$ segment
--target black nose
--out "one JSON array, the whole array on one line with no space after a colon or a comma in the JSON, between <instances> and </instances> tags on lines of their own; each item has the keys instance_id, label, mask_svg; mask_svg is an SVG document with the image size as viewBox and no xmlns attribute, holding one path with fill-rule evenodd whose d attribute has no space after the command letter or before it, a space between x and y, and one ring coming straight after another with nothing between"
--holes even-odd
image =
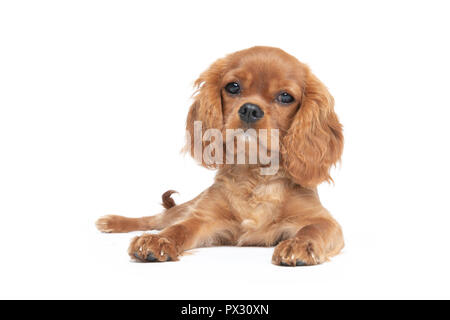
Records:
<instances>
[{"instance_id":1,"label":"black nose","mask_svg":"<svg viewBox=\"0 0 450 320\"><path fill-rule=\"evenodd\" d=\"M259 106L254 104L249 103L245 103L247 104L242 105L239 110L238 112L241 120L247 123L253 123L257 121L262 118L263 118L264 114L264 113Z\"/></svg>"}]
</instances>

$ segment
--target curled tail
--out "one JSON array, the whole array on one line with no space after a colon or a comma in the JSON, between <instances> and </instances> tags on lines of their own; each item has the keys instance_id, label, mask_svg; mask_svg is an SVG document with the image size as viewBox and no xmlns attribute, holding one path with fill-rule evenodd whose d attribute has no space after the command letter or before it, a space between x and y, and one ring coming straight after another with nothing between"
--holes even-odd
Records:
<instances>
[{"instance_id":1,"label":"curled tail","mask_svg":"<svg viewBox=\"0 0 450 320\"><path fill-rule=\"evenodd\" d=\"M171 197L172 194L177 192L173 190L169 190L162 194L162 204L165 209L169 209L175 206L176 206L176 204L174 200Z\"/></svg>"}]
</instances>

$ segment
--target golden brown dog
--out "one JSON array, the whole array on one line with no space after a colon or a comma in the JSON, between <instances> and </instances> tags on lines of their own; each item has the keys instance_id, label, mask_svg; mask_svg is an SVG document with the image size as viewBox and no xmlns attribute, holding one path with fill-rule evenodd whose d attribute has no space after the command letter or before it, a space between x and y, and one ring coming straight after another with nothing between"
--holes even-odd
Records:
<instances>
[{"instance_id":1,"label":"golden brown dog","mask_svg":"<svg viewBox=\"0 0 450 320\"><path fill-rule=\"evenodd\" d=\"M163 230L158 234L144 234L132 239L128 252L131 258L140 261L162 261L177 260L183 251L197 247L220 245L259 246L276 246L272 259L273 264L294 266L320 264L340 252L344 245L341 228L322 205L317 194L316 186L324 181L332 181L328 170L340 159L343 147L342 127L334 111L334 100L326 88L307 67L292 56L279 49L270 47L252 47L229 55L216 61L196 81L198 91L190 108L187 120L188 143L187 150L194 156L194 121L201 121L203 134L207 129L217 129L224 133L229 129L263 129L279 131L279 149L269 143L258 146L272 152L279 150L280 168L275 174L262 175L260 169L265 166L259 162L251 164L215 163L200 162L206 167L218 169L214 184L192 200L177 206L170 197L172 191L166 192L163 197L164 212L151 217L131 218L111 215L100 218L96 224L99 230L106 232L126 232L138 230Z\"/></svg>"}]
</instances>

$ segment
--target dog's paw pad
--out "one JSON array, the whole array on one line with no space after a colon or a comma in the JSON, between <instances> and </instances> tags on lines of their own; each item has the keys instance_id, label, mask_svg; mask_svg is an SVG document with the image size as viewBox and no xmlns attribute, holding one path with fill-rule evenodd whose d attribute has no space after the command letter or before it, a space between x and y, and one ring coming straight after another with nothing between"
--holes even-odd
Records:
<instances>
[{"instance_id":1,"label":"dog's paw pad","mask_svg":"<svg viewBox=\"0 0 450 320\"><path fill-rule=\"evenodd\" d=\"M286 266L307 266L319 264L323 261L325 261L324 257L321 254L320 247L314 244L312 240L296 239L289 239L281 242L275 247L274 253L272 258L272 262L277 265Z\"/></svg>"},{"instance_id":2,"label":"dog's paw pad","mask_svg":"<svg viewBox=\"0 0 450 320\"><path fill-rule=\"evenodd\" d=\"M297 260L295 264L295 266L303 266L307 266L307 265L304 261L300 260ZM294 266L294 265L289 264L285 262L280 262L280 265L283 266Z\"/></svg>"},{"instance_id":3,"label":"dog's paw pad","mask_svg":"<svg viewBox=\"0 0 450 320\"><path fill-rule=\"evenodd\" d=\"M159 260L151 253L147 255L146 260L146 261L150 262L154 262Z\"/></svg>"},{"instance_id":4,"label":"dog's paw pad","mask_svg":"<svg viewBox=\"0 0 450 320\"><path fill-rule=\"evenodd\" d=\"M296 266L306 266L307 265L304 261L300 260L297 260L296 262Z\"/></svg>"},{"instance_id":5,"label":"dog's paw pad","mask_svg":"<svg viewBox=\"0 0 450 320\"><path fill-rule=\"evenodd\" d=\"M177 249L173 243L167 239L156 235L149 234L145 234L139 237L136 237L131 241L128 252L130 257L138 261L145 262L156 262L177 261Z\"/></svg>"},{"instance_id":6,"label":"dog's paw pad","mask_svg":"<svg viewBox=\"0 0 450 320\"><path fill-rule=\"evenodd\" d=\"M145 260L145 261L150 262L158 262L163 261L165 260L160 260L155 257L151 252L150 254L148 254ZM134 253L134 257L138 260L141 261L143 261L141 257L140 257L138 253ZM165 261L172 261L172 259L169 255Z\"/></svg>"}]
</instances>

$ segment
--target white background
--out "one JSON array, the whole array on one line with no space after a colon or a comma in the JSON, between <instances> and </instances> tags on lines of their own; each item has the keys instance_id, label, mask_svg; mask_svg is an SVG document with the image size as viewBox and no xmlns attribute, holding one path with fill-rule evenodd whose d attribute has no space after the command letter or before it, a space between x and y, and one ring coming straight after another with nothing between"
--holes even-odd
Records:
<instances>
[{"instance_id":1,"label":"white background","mask_svg":"<svg viewBox=\"0 0 450 320\"><path fill-rule=\"evenodd\" d=\"M235 299L388 298L450 298L449 173L449 86L450 62L448 4L444 1L266 1L3 1L0 9L0 298L231 298ZM140 217L160 212L160 194L171 188L180 192L174 197L178 203L191 199L211 184L214 174L179 154L184 140L184 126L194 79L219 56L255 45L278 46L307 63L335 96L337 112L345 128L346 143L341 167L334 171L335 186L320 186L321 200L343 227L347 246L341 255L318 267L281 268L270 264L273 248L217 248L197 249L177 262L161 264L131 263L125 251L133 234L102 234L95 230L94 221L105 213Z\"/></svg>"}]
</instances>

